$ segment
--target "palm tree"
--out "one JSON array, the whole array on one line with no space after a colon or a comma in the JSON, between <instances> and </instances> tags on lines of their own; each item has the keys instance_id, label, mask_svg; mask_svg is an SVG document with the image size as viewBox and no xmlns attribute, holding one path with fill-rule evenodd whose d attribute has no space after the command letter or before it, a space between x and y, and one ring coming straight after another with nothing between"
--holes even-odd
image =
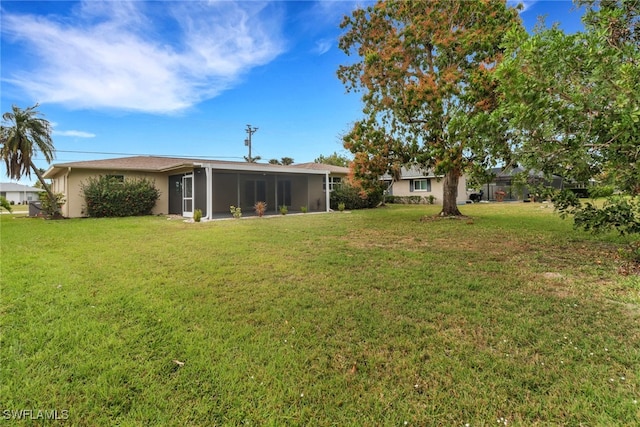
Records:
<instances>
[{"instance_id":1,"label":"palm tree","mask_svg":"<svg viewBox=\"0 0 640 427\"><path fill-rule=\"evenodd\" d=\"M16 106L12 105L12 112L7 112L2 115L3 122L0 128L0 156L7 166L7 176L11 179L19 180L23 176L30 177L33 171L47 193L53 210L52 214L55 218L60 215L56 197L45 181L40 171L34 164L32 158L40 151L49 164L54 158L54 148L51 136L51 127L48 121L40 117L41 113L37 109L40 104L36 104L23 110Z\"/></svg>"},{"instance_id":2,"label":"palm tree","mask_svg":"<svg viewBox=\"0 0 640 427\"><path fill-rule=\"evenodd\" d=\"M252 157L244 156L245 161L251 163L257 163L261 158L260 156Z\"/></svg>"}]
</instances>

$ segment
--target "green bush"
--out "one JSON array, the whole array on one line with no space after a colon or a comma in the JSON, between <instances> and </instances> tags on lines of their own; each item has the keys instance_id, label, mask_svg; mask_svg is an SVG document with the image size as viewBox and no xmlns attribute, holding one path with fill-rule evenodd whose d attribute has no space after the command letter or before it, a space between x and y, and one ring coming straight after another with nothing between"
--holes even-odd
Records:
<instances>
[{"instance_id":1,"label":"green bush","mask_svg":"<svg viewBox=\"0 0 640 427\"><path fill-rule=\"evenodd\" d=\"M589 202L583 207L578 208L573 211L575 227L596 233L614 230L622 234L636 234L640 233L640 197L632 198L620 196L612 196L606 200L601 208Z\"/></svg>"},{"instance_id":2,"label":"green bush","mask_svg":"<svg viewBox=\"0 0 640 427\"><path fill-rule=\"evenodd\" d=\"M59 216L61 206L65 203L64 194L60 193L54 194L56 198L55 203L55 207L52 203L47 193L45 192L40 192L38 196L41 203L41 210L45 213L48 218L55 217Z\"/></svg>"},{"instance_id":3,"label":"green bush","mask_svg":"<svg viewBox=\"0 0 640 427\"><path fill-rule=\"evenodd\" d=\"M202 216L202 210L200 209L196 209L194 212L193 216L194 222L201 222Z\"/></svg>"},{"instance_id":4,"label":"green bush","mask_svg":"<svg viewBox=\"0 0 640 427\"><path fill-rule=\"evenodd\" d=\"M240 207L230 206L230 212L235 219L240 219L242 216L242 212Z\"/></svg>"},{"instance_id":5,"label":"green bush","mask_svg":"<svg viewBox=\"0 0 640 427\"><path fill-rule=\"evenodd\" d=\"M614 187L607 185L597 185L599 186L590 187L588 190L589 197L594 198L606 198L611 197L614 193Z\"/></svg>"},{"instance_id":6,"label":"green bush","mask_svg":"<svg viewBox=\"0 0 640 427\"><path fill-rule=\"evenodd\" d=\"M0 207L5 209L6 210L11 213L12 211L12 209L11 205L8 201L4 196L0 196Z\"/></svg>"},{"instance_id":7,"label":"green bush","mask_svg":"<svg viewBox=\"0 0 640 427\"><path fill-rule=\"evenodd\" d=\"M427 199L420 196L392 196L390 195L385 198L386 203L397 204L418 204L427 203Z\"/></svg>"},{"instance_id":8,"label":"green bush","mask_svg":"<svg viewBox=\"0 0 640 427\"><path fill-rule=\"evenodd\" d=\"M383 189L361 190L349 184L343 184L343 185L333 190L330 195L330 205L331 209L337 210L340 204L344 202L345 209L350 210L376 207L382 202L383 196Z\"/></svg>"},{"instance_id":9,"label":"green bush","mask_svg":"<svg viewBox=\"0 0 640 427\"><path fill-rule=\"evenodd\" d=\"M127 179L123 181L115 177L101 176L95 178L89 178L87 182L82 184L81 188L85 199L85 214L91 217L118 217L150 215L160 195L160 191L156 188L153 182L147 179Z\"/></svg>"}]
</instances>

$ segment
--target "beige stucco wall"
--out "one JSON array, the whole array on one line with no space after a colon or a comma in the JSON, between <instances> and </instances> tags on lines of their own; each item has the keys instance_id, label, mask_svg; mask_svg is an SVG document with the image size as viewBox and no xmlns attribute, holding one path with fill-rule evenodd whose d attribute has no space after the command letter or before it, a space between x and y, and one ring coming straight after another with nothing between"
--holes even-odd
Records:
<instances>
[{"instance_id":1,"label":"beige stucco wall","mask_svg":"<svg viewBox=\"0 0 640 427\"><path fill-rule=\"evenodd\" d=\"M435 177L424 177L431 180L431 191L410 191L411 180L406 179L395 182L393 185L391 194L395 196L419 196L428 197L432 195L436 197L435 202L437 204L442 204L443 188L443 180L438 181ZM458 185L458 190L457 203L465 203L467 199L466 188L466 176L461 176ZM425 178L416 178L420 180Z\"/></svg>"},{"instance_id":2,"label":"beige stucco wall","mask_svg":"<svg viewBox=\"0 0 640 427\"><path fill-rule=\"evenodd\" d=\"M126 171L112 171L99 173L94 170L73 169L61 172L53 178L53 191L56 193L61 193L65 194L65 203L62 207L62 212L63 216L72 218L85 216L83 212L85 204L82 192L82 185L87 182L90 177L96 177L100 175L123 175L125 179L137 179L146 178L154 182L156 187L160 192L160 197L153 210L152 214L166 214L168 211L168 174L151 173Z\"/></svg>"}]
</instances>

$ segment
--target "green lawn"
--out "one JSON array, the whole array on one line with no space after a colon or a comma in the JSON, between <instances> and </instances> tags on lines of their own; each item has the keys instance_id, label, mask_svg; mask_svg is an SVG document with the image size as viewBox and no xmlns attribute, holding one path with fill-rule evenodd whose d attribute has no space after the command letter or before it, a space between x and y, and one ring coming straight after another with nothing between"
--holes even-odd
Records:
<instances>
[{"instance_id":1,"label":"green lawn","mask_svg":"<svg viewBox=\"0 0 640 427\"><path fill-rule=\"evenodd\" d=\"M420 220L426 214L436 214L438 206L392 206L369 211L191 223L159 217L49 221L1 215L0 418L24 417L21 425L41 425L54 409L66 425L318 425L460 426L505 425L637 425L640 415L640 282L637 276L621 276L617 247L629 241L613 236L596 237L577 231L542 204L481 204L462 207L471 220Z\"/></svg>"}]
</instances>

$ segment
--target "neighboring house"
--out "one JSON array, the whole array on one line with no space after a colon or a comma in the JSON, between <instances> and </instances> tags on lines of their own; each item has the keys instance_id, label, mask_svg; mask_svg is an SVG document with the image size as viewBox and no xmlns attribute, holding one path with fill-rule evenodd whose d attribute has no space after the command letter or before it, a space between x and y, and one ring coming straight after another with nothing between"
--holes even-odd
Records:
<instances>
[{"instance_id":1,"label":"neighboring house","mask_svg":"<svg viewBox=\"0 0 640 427\"><path fill-rule=\"evenodd\" d=\"M430 198L428 197L433 195L435 204L442 204L443 186L443 176L436 176L432 171L426 170L414 166L412 167L402 167L399 179L394 181L389 174L385 174L381 179L387 183L387 194L400 197L421 196L424 203ZM459 178L458 189L457 204L465 204L467 199L466 188L466 178L464 175Z\"/></svg>"},{"instance_id":2,"label":"neighboring house","mask_svg":"<svg viewBox=\"0 0 640 427\"><path fill-rule=\"evenodd\" d=\"M269 211L276 213L281 205L287 206L291 212L306 206L309 212L329 210L329 193L325 191L326 182L332 183L336 178L346 176L348 169L334 170L334 166L307 164L283 166L270 164L148 156L122 158L54 164L45 172L44 177L52 180L53 193L64 193L65 203L62 207L62 214L67 217L85 217L82 186L89 178L109 175L124 179L146 178L154 181L161 194L153 210L153 214L174 214L192 218L194 210L201 209L204 218L211 218L218 214L229 214L230 205L239 207L245 212L253 212L253 206L258 201L266 201Z\"/></svg>"},{"instance_id":3,"label":"neighboring house","mask_svg":"<svg viewBox=\"0 0 640 427\"><path fill-rule=\"evenodd\" d=\"M24 185L15 183L0 183L0 195L6 198L10 203L17 204L26 204L32 201L39 201L39 193L45 190Z\"/></svg>"},{"instance_id":4,"label":"neighboring house","mask_svg":"<svg viewBox=\"0 0 640 427\"><path fill-rule=\"evenodd\" d=\"M489 183L485 184L478 190L482 190L482 200L500 200L500 192L504 193L502 199L506 201L524 200L528 200L533 196L531 187L536 185L543 184L558 189L563 188L563 178L554 174L550 180L546 179L541 172L526 172L526 170L520 167L506 169L500 168L495 168L490 171L493 178ZM523 185L519 185L513 181L516 176L524 173L527 173L527 184ZM577 188L581 186L574 186Z\"/></svg>"}]
</instances>

